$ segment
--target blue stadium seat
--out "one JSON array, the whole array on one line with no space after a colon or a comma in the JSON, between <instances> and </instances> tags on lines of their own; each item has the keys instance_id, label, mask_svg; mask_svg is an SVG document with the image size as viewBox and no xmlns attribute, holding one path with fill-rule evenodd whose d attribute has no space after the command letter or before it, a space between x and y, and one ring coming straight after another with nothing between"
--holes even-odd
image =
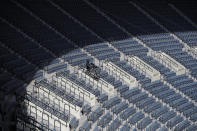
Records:
<instances>
[{"instance_id":1,"label":"blue stadium seat","mask_svg":"<svg viewBox=\"0 0 197 131\"><path fill-rule=\"evenodd\" d=\"M114 119L110 125L109 124L108 131L113 131L117 130L120 126L121 125L121 121L117 118L115 120Z\"/></svg>"},{"instance_id":2,"label":"blue stadium seat","mask_svg":"<svg viewBox=\"0 0 197 131\"><path fill-rule=\"evenodd\" d=\"M83 124L79 129L79 131L82 131L87 130L87 131L91 129L91 123L90 123L86 120Z\"/></svg>"},{"instance_id":3,"label":"blue stadium seat","mask_svg":"<svg viewBox=\"0 0 197 131\"><path fill-rule=\"evenodd\" d=\"M135 113L136 113L136 109L135 108L131 106L132 107L127 107L129 108L125 109L125 111L123 111L120 115L120 117L124 120L128 119L129 117Z\"/></svg>"},{"instance_id":4,"label":"blue stadium seat","mask_svg":"<svg viewBox=\"0 0 197 131\"><path fill-rule=\"evenodd\" d=\"M175 117L168 121L166 126L170 128L171 129L179 123L183 121L183 118L179 115Z\"/></svg>"},{"instance_id":5,"label":"blue stadium seat","mask_svg":"<svg viewBox=\"0 0 197 131\"><path fill-rule=\"evenodd\" d=\"M161 116L161 115L166 113L167 111L168 113L168 108L164 106L161 106L161 107L153 111L152 110L151 116L155 118L157 118Z\"/></svg>"},{"instance_id":6,"label":"blue stadium seat","mask_svg":"<svg viewBox=\"0 0 197 131\"><path fill-rule=\"evenodd\" d=\"M73 117L70 122L69 125L70 129L76 129L79 125L79 120L78 120L74 117Z\"/></svg>"},{"instance_id":7,"label":"blue stadium seat","mask_svg":"<svg viewBox=\"0 0 197 131\"><path fill-rule=\"evenodd\" d=\"M100 95L99 95L97 99L99 101L97 102L103 103L103 102L108 100L108 95L104 93Z\"/></svg>"},{"instance_id":8,"label":"blue stadium seat","mask_svg":"<svg viewBox=\"0 0 197 131\"><path fill-rule=\"evenodd\" d=\"M103 105L104 108L109 109L116 105L117 104L121 102L121 99L117 96L116 96L112 98L107 101L104 102Z\"/></svg>"},{"instance_id":9,"label":"blue stadium seat","mask_svg":"<svg viewBox=\"0 0 197 131\"><path fill-rule=\"evenodd\" d=\"M177 131L183 130L192 124L187 120L183 120L185 121L180 122L175 128L174 130Z\"/></svg>"},{"instance_id":10,"label":"blue stadium seat","mask_svg":"<svg viewBox=\"0 0 197 131\"><path fill-rule=\"evenodd\" d=\"M136 112L136 113L132 115L128 121L128 123L132 124L133 125L137 123L139 121L144 118L144 114L141 112Z\"/></svg>"},{"instance_id":11,"label":"blue stadium seat","mask_svg":"<svg viewBox=\"0 0 197 131\"><path fill-rule=\"evenodd\" d=\"M103 116L98 122L97 125L102 127L103 128L104 128L109 124L112 119L112 117L110 113L109 112Z\"/></svg>"},{"instance_id":12,"label":"blue stadium seat","mask_svg":"<svg viewBox=\"0 0 197 131\"><path fill-rule=\"evenodd\" d=\"M130 127L128 123L124 124L120 129L120 131L130 131Z\"/></svg>"},{"instance_id":13,"label":"blue stadium seat","mask_svg":"<svg viewBox=\"0 0 197 131\"><path fill-rule=\"evenodd\" d=\"M154 131L161 127L161 125L156 121L155 121L149 125L146 129L146 131Z\"/></svg>"},{"instance_id":14,"label":"blue stadium seat","mask_svg":"<svg viewBox=\"0 0 197 131\"><path fill-rule=\"evenodd\" d=\"M163 114L162 115L159 119L160 122L165 123L169 120L176 116L176 113L173 111L169 111Z\"/></svg>"},{"instance_id":15,"label":"blue stadium seat","mask_svg":"<svg viewBox=\"0 0 197 131\"><path fill-rule=\"evenodd\" d=\"M101 117L103 115L104 111L101 107L99 107L95 110L89 115L87 119L89 120L87 121L92 121L93 123L99 119L99 117Z\"/></svg>"},{"instance_id":16,"label":"blue stadium seat","mask_svg":"<svg viewBox=\"0 0 197 131\"><path fill-rule=\"evenodd\" d=\"M112 108L111 110L114 114L118 115L119 113L127 108L128 108L128 104L124 101L120 103Z\"/></svg>"},{"instance_id":17,"label":"blue stadium seat","mask_svg":"<svg viewBox=\"0 0 197 131\"><path fill-rule=\"evenodd\" d=\"M152 119L148 117L146 117L140 121L137 125L137 128L141 130L146 128L152 121Z\"/></svg>"}]
</instances>

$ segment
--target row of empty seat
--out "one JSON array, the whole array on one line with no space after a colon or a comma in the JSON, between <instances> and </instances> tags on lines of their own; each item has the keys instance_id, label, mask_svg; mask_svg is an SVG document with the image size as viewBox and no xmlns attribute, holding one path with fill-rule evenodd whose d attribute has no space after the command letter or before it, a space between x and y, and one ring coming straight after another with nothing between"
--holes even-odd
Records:
<instances>
[{"instance_id":1,"label":"row of empty seat","mask_svg":"<svg viewBox=\"0 0 197 131\"><path fill-rule=\"evenodd\" d=\"M197 91L196 89L197 83L191 78L186 75L178 75L169 68L158 62L152 56L148 56L149 49L142 45L135 39L126 39L133 35L144 42L144 44L156 51L163 51L191 71L191 75L197 78L197 60L187 53L189 52L183 51L184 45L173 37L170 33L165 31L152 20L145 15L130 2L114 3L109 5L105 2L99 4L93 0L73 1L64 1L46 0L38 2L26 2L21 0L15 1L8 0L5 4L6 9L0 4L0 27L3 32L0 39L1 83L2 87L0 89L6 94L14 93L25 95L25 87L29 84L31 80L35 80L35 86L29 85L31 91L35 88L41 88L35 92L31 92L25 99L31 102L27 104L30 109L30 115L34 115L32 112L35 105L37 121L41 123L41 128L52 128L48 130L63 130L62 123L66 123L66 129L86 131L93 130L98 131L104 128L109 131L122 130L120 131L139 130L148 130L146 131L158 130L162 131L169 130L186 130L191 131L197 129L197 109L196 105L197 99L196 95ZM99 89L77 75L71 70L70 66L75 67L81 67L85 65L87 60L94 64L94 57L101 61L107 59L132 76L136 78L138 86L131 88L116 77L106 72L99 66L98 71L102 80L110 84L115 89L115 96L109 96L106 92ZM191 47L196 46L196 31L182 32L186 29L193 30L193 26L168 6L169 5L159 4L151 9L155 11L151 11L144 7L140 2L135 2L151 15L159 22L171 31L177 30L173 33ZM152 81L143 71L136 67L129 65L127 61L120 59L120 52L126 55L135 55L157 70L164 76L164 80L171 84L173 87L168 86L161 81ZM75 87L65 83L64 89L62 83L58 85L59 80L67 80L82 90L87 92L96 98L95 106L91 107L88 102L79 96L71 91ZM79 118L74 117L76 112L70 112L63 110L60 106L60 102L79 107ZM70 86L70 93L65 86ZM54 102L58 98L62 99L58 102ZM48 92L47 96L42 92ZM144 2L147 7L151 7ZM53 81L54 77L58 81ZM9 106L4 109L13 107ZM157 11L160 13L152 13ZM50 97L55 94L55 97Z\"/></svg>"}]
</instances>

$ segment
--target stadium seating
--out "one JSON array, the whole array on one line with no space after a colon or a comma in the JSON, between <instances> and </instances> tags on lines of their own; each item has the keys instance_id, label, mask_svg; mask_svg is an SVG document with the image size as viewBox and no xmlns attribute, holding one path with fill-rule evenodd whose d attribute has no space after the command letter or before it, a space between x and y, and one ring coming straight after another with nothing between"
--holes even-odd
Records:
<instances>
[{"instance_id":1,"label":"stadium seating","mask_svg":"<svg viewBox=\"0 0 197 131\"><path fill-rule=\"evenodd\" d=\"M80 126L79 131L90 130L91 128L91 123L88 123L88 121L85 121L81 127Z\"/></svg>"},{"instance_id":2,"label":"stadium seating","mask_svg":"<svg viewBox=\"0 0 197 131\"><path fill-rule=\"evenodd\" d=\"M92 121L93 123L99 119L99 117L101 117L104 111L101 107L99 107L91 113L88 117L88 121Z\"/></svg>"},{"instance_id":3,"label":"stadium seating","mask_svg":"<svg viewBox=\"0 0 197 131\"><path fill-rule=\"evenodd\" d=\"M114 120L113 120L111 124L110 126L109 124L108 130L111 131L117 130L121 124L121 122L122 121L118 120L118 118Z\"/></svg>"},{"instance_id":4,"label":"stadium seating","mask_svg":"<svg viewBox=\"0 0 197 131\"><path fill-rule=\"evenodd\" d=\"M62 76L67 78L83 88L88 91L97 96L100 95L100 91L96 89L94 89L91 85L87 85L84 80L83 80L79 78L76 78L78 77L74 74L69 72L69 70L65 70L67 71L63 71L59 72L59 75L63 75Z\"/></svg>"},{"instance_id":5,"label":"stadium seating","mask_svg":"<svg viewBox=\"0 0 197 131\"><path fill-rule=\"evenodd\" d=\"M144 114L141 112L136 112L136 113L132 115L128 121L129 123L133 125L139 121L144 118Z\"/></svg>"},{"instance_id":6,"label":"stadium seating","mask_svg":"<svg viewBox=\"0 0 197 131\"><path fill-rule=\"evenodd\" d=\"M191 37L196 34L196 31L190 31L186 32L182 30L188 29L186 30L191 30L195 27L186 20L181 17L183 16L181 16L169 6L165 6L166 5L162 3L158 4L158 3L153 6L151 8L157 12L159 14L155 15L151 14L154 12L151 12L145 8L144 9L149 13L155 17L160 23L170 30L174 32L175 32L175 34L185 41L190 46L192 46L196 45L194 41L195 41L194 37ZM152 4L148 4L150 5L146 7L148 7ZM164 7L166 8L164 10L163 6ZM186 11L187 13L187 10ZM168 20L169 19L171 20Z\"/></svg>"},{"instance_id":7,"label":"stadium seating","mask_svg":"<svg viewBox=\"0 0 197 131\"><path fill-rule=\"evenodd\" d=\"M82 114L88 115L89 113L90 111L91 113L91 109L90 105L87 104L82 107L82 112L81 110Z\"/></svg>"},{"instance_id":8,"label":"stadium seating","mask_svg":"<svg viewBox=\"0 0 197 131\"><path fill-rule=\"evenodd\" d=\"M128 123L124 124L121 128L120 131L129 131L130 129L130 127Z\"/></svg>"},{"instance_id":9,"label":"stadium seating","mask_svg":"<svg viewBox=\"0 0 197 131\"><path fill-rule=\"evenodd\" d=\"M57 63L49 65L47 67L47 73L50 73L48 74L56 72L63 70L66 70L67 66L65 63Z\"/></svg>"},{"instance_id":10,"label":"stadium seating","mask_svg":"<svg viewBox=\"0 0 197 131\"><path fill-rule=\"evenodd\" d=\"M159 117L163 114L167 112L168 112L168 111L167 107L163 107L163 106L153 111L151 114L152 117L157 118Z\"/></svg>"},{"instance_id":11,"label":"stadium seating","mask_svg":"<svg viewBox=\"0 0 197 131\"><path fill-rule=\"evenodd\" d=\"M172 111L170 111L168 112L163 114L159 119L160 122L164 123L171 119L172 118L176 116L176 113ZM169 121L169 123L170 123L170 122Z\"/></svg>"},{"instance_id":12,"label":"stadium seating","mask_svg":"<svg viewBox=\"0 0 197 131\"><path fill-rule=\"evenodd\" d=\"M165 125L163 126L158 130L161 131L168 131L168 129Z\"/></svg>"},{"instance_id":13,"label":"stadium seating","mask_svg":"<svg viewBox=\"0 0 197 131\"><path fill-rule=\"evenodd\" d=\"M155 110L161 107L161 103L157 102L155 102L151 104L144 108L144 111L148 113L150 113Z\"/></svg>"},{"instance_id":14,"label":"stadium seating","mask_svg":"<svg viewBox=\"0 0 197 131\"><path fill-rule=\"evenodd\" d=\"M186 128L186 131L193 131L197 130L197 126L194 124L190 125Z\"/></svg>"},{"instance_id":15,"label":"stadium seating","mask_svg":"<svg viewBox=\"0 0 197 131\"><path fill-rule=\"evenodd\" d=\"M102 95L98 96L97 101L98 99L98 102L102 103L107 100L108 100L108 98L107 94L100 94Z\"/></svg>"},{"instance_id":16,"label":"stadium seating","mask_svg":"<svg viewBox=\"0 0 197 131\"><path fill-rule=\"evenodd\" d=\"M192 124L187 120L185 120L181 122L175 127L176 128L173 130L177 131L179 130L183 130Z\"/></svg>"},{"instance_id":17,"label":"stadium seating","mask_svg":"<svg viewBox=\"0 0 197 131\"><path fill-rule=\"evenodd\" d=\"M137 124L138 129L143 129L147 127L152 121L149 117L145 117L144 119Z\"/></svg>"},{"instance_id":18,"label":"stadium seating","mask_svg":"<svg viewBox=\"0 0 197 131\"><path fill-rule=\"evenodd\" d=\"M120 115L120 117L124 120L128 119L129 117L135 113L136 113L136 109L135 108L131 106L132 107L127 107L129 108L125 109L125 111L123 111Z\"/></svg>"},{"instance_id":19,"label":"stadium seating","mask_svg":"<svg viewBox=\"0 0 197 131\"><path fill-rule=\"evenodd\" d=\"M195 77L196 77L196 61L197 63L196 59L195 59L190 55L186 52L184 51L182 51L183 45L179 42L178 41L174 42L172 41L173 37L169 35L164 37L166 37L166 42L171 42L171 45L167 46L165 45L164 44L165 48L163 47L162 42L163 44L162 39L159 38L155 36L153 36L152 40L155 41L155 40L158 41L153 44L155 44L159 47L157 48L155 48L152 43L152 41L149 41L149 39L142 37L144 38L141 38L146 44L154 50L158 51L162 51L166 53L171 56L171 57L179 62L189 69L190 69L192 73L190 74Z\"/></svg>"},{"instance_id":20,"label":"stadium seating","mask_svg":"<svg viewBox=\"0 0 197 131\"><path fill-rule=\"evenodd\" d=\"M71 94L67 92L61 88L58 87L53 84L50 84L49 81L48 83L46 79L43 80L39 81L41 82L36 82L35 85L39 85L49 90L62 98L67 101L71 103L80 107L82 107L83 103L84 102L80 100L75 98L76 97Z\"/></svg>"},{"instance_id":21,"label":"stadium seating","mask_svg":"<svg viewBox=\"0 0 197 131\"><path fill-rule=\"evenodd\" d=\"M154 3L145 1L99 2L92 0L81 0L63 1L49 0L37 1L7 0L0 5L0 27L1 31L0 38L0 119L3 123L0 128L8 125L4 121L11 120L17 123L17 130L23 130L30 128L29 130L59 130L100 131L104 130L113 131L117 130L124 131L135 131L139 130L152 131L165 131L172 130L179 131L184 130L189 131L193 131L197 130L197 109L196 105L197 99L197 60L188 49L197 47L197 33L196 28L192 22L178 12L174 8L172 4L161 1ZM128 56L136 56L155 69L161 74L161 79L155 81L138 65L134 66L128 62ZM116 66L136 79L136 85L131 87L128 83L123 80L120 75L110 73L102 67L105 60L112 62ZM155 51L160 51L165 53L181 64L186 68L186 72L180 75L174 71L173 67L167 65L165 61L160 61L151 53ZM87 61L96 65L99 79L88 79L93 76L81 76L81 71L85 71ZM113 92L108 92L101 87L109 85Z\"/></svg>"},{"instance_id":22,"label":"stadium seating","mask_svg":"<svg viewBox=\"0 0 197 131\"><path fill-rule=\"evenodd\" d=\"M77 128L79 124L79 120L78 120L74 117L73 117L70 122L69 125L70 128L72 129L76 129Z\"/></svg>"},{"instance_id":23,"label":"stadium seating","mask_svg":"<svg viewBox=\"0 0 197 131\"><path fill-rule=\"evenodd\" d=\"M117 105L113 107L111 111L115 114L118 115L121 111L125 110L128 106L128 105L125 101L123 102L122 102Z\"/></svg>"},{"instance_id":24,"label":"stadium seating","mask_svg":"<svg viewBox=\"0 0 197 131\"><path fill-rule=\"evenodd\" d=\"M141 109L149 105L150 105L155 102L153 98L149 97L146 99L144 99L136 103L136 106Z\"/></svg>"},{"instance_id":25,"label":"stadium seating","mask_svg":"<svg viewBox=\"0 0 197 131\"><path fill-rule=\"evenodd\" d=\"M125 28L125 29L131 33L136 36L146 34L155 34L159 33L164 32L163 30L142 13L129 3L115 2L117 3L111 3L111 6L108 6L108 2L104 2L101 4L98 3L92 0L89 0L103 10L104 12L105 13L113 19L120 25ZM121 5L121 6L118 5L122 4ZM116 10L119 9L118 11ZM129 12L131 13L128 13Z\"/></svg>"},{"instance_id":26,"label":"stadium seating","mask_svg":"<svg viewBox=\"0 0 197 131\"><path fill-rule=\"evenodd\" d=\"M78 50L73 51L68 53L68 54L62 56L62 60L63 58L65 62L66 61L71 64L73 65L71 66L84 65L88 59L90 62L93 62L93 59L91 57L87 56L88 55L82 52L82 51L78 49Z\"/></svg>"},{"instance_id":27,"label":"stadium seating","mask_svg":"<svg viewBox=\"0 0 197 131\"><path fill-rule=\"evenodd\" d=\"M112 43L114 47L115 46L120 52L121 50L124 54L128 55L132 55L143 56L148 52L148 49L144 47L136 41L135 41L131 39L132 40L129 40L125 42L124 41L122 42L116 42ZM122 45L123 43L124 45L124 46Z\"/></svg>"},{"instance_id":28,"label":"stadium seating","mask_svg":"<svg viewBox=\"0 0 197 131\"><path fill-rule=\"evenodd\" d=\"M183 121L183 118L181 116L177 116L173 118L169 121L168 121L167 125L170 129L171 128L175 126L179 123Z\"/></svg>"},{"instance_id":29,"label":"stadium seating","mask_svg":"<svg viewBox=\"0 0 197 131\"><path fill-rule=\"evenodd\" d=\"M156 121L154 122L152 122L146 129L146 131L149 131L156 130L162 126Z\"/></svg>"},{"instance_id":30,"label":"stadium seating","mask_svg":"<svg viewBox=\"0 0 197 131\"><path fill-rule=\"evenodd\" d=\"M112 116L109 112L103 116L98 122L97 125L102 127L103 128L104 128L109 124L112 119Z\"/></svg>"},{"instance_id":31,"label":"stadium seating","mask_svg":"<svg viewBox=\"0 0 197 131\"><path fill-rule=\"evenodd\" d=\"M103 105L104 108L109 109L116 105L117 103L118 105L121 101L121 99L117 96L116 96L112 98L107 101L104 102Z\"/></svg>"},{"instance_id":32,"label":"stadium seating","mask_svg":"<svg viewBox=\"0 0 197 131\"><path fill-rule=\"evenodd\" d=\"M92 30L93 30L100 36L105 39L112 40L123 39L128 37L128 35L120 30L119 28L107 20L95 10L89 6L83 1L77 2L77 4L74 3L76 2L71 2L69 1L61 3L63 2L61 1L53 1L57 4L72 15L74 17L87 26ZM78 11L81 11L81 15L78 15ZM78 8L77 9L77 10L74 9ZM92 19L89 19L90 18Z\"/></svg>"}]
</instances>

